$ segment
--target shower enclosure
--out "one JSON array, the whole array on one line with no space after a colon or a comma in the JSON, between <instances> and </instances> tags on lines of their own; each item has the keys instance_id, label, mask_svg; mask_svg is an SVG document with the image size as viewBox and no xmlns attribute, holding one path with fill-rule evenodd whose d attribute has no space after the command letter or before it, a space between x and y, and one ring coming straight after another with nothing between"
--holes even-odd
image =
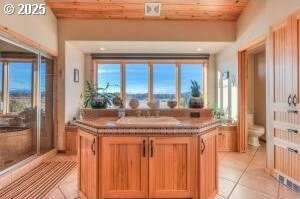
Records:
<instances>
[{"instance_id":1,"label":"shower enclosure","mask_svg":"<svg viewBox=\"0 0 300 199\"><path fill-rule=\"evenodd\" d=\"M54 96L54 67L52 58L39 51L18 43L13 42L0 36L0 175L24 163L28 160L36 156L49 151L54 148L54 134L55 130L54 119L54 110L55 105Z\"/></svg>"}]
</instances>

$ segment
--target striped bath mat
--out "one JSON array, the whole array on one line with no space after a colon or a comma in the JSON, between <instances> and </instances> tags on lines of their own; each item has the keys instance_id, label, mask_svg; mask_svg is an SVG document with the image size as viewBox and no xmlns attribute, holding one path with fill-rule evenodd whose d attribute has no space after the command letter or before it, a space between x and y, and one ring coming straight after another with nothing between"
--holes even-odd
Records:
<instances>
[{"instance_id":1,"label":"striped bath mat","mask_svg":"<svg viewBox=\"0 0 300 199\"><path fill-rule=\"evenodd\" d=\"M44 162L33 170L28 173L17 180L13 182L9 185L0 190L0 198L3 199L43 199L78 163L71 161L66 161L64 162Z\"/></svg>"}]
</instances>

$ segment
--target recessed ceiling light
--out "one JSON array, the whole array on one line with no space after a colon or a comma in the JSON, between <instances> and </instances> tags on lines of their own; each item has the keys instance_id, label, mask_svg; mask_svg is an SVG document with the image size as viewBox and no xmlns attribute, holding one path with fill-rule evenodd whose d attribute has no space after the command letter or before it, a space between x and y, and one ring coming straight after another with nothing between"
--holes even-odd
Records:
<instances>
[{"instance_id":1,"label":"recessed ceiling light","mask_svg":"<svg viewBox=\"0 0 300 199\"><path fill-rule=\"evenodd\" d=\"M203 51L203 49L201 48L197 48L196 51Z\"/></svg>"},{"instance_id":2,"label":"recessed ceiling light","mask_svg":"<svg viewBox=\"0 0 300 199\"><path fill-rule=\"evenodd\" d=\"M104 51L105 49L106 48L102 47L98 49L101 51Z\"/></svg>"}]
</instances>

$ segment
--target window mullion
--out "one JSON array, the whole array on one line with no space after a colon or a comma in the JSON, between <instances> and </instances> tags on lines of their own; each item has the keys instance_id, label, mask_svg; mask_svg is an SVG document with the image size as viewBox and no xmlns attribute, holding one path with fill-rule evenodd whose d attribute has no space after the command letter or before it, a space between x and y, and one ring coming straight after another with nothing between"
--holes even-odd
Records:
<instances>
[{"instance_id":1,"label":"window mullion","mask_svg":"<svg viewBox=\"0 0 300 199\"><path fill-rule=\"evenodd\" d=\"M120 69L121 75L120 80L121 86L120 84L121 88L121 97L124 104L125 102L125 104L122 105L125 107L126 107L126 72L125 70L126 64L123 62L121 62L120 65Z\"/></svg>"},{"instance_id":2,"label":"window mullion","mask_svg":"<svg viewBox=\"0 0 300 199\"><path fill-rule=\"evenodd\" d=\"M154 63L150 62L148 64L148 101L153 102L154 98L153 93L153 64Z\"/></svg>"},{"instance_id":3,"label":"window mullion","mask_svg":"<svg viewBox=\"0 0 300 199\"><path fill-rule=\"evenodd\" d=\"M8 62L4 62L3 80L3 113L5 114L9 112L9 87L8 83L9 69L8 71L9 67L9 63Z\"/></svg>"},{"instance_id":4,"label":"window mullion","mask_svg":"<svg viewBox=\"0 0 300 199\"><path fill-rule=\"evenodd\" d=\"M176 63L176 92L177 108L181 107L180 106L180 102L181 98L180 100L181 94L181 65L180 63Z\"/></svg>"}]
</instances>

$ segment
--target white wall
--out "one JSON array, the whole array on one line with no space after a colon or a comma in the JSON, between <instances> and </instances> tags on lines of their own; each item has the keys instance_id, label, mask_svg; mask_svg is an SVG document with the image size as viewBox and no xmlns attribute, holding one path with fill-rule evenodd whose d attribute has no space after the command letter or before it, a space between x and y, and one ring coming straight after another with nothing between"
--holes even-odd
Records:
<instances>
[{"instance_id":1,"label":"white wall","mask_svg":"<svg viewBox=\"0 0 300 199\"><path fill-rule=\"evenodd\" d=\"M242 46L255 39L265 35L267 36L269 27L275 23L279 22L289 15L296 11L300 9L300 0L250 0L248 7L245 10L240 17L237 22L237 37L235 42L222 51L217 55L217 60L218 70L224 71L228 70L236 75L237 73L237 50Z\"/></svg>"},{"instance_id":2,"label":"white wall","mask_svg":"<svg viewBox=\"0 0 300 199\"><path fill-rule=\"evenodd\" d=\"M72 120L73 117L79 117L79 110L81 106L81 100L80 96L82 93L84 89L84 65L85 61L84 57L85 57L83 52L71 45L70 43L66 42L65 47L65 101L64 99L65 105L65 122ZM74 82L74 69L79 69L79 83Z\"/></svg>"},{"instance_id":3,"label":"white wall","mask_svg":"<svg viewBox=\"0 0 300 199\"><path fill-rule=\"evenodd\" d=\"M45 4L44 0L28 0L24 1L16 0L0 0L0 25L20 34L50 49L55 52L59 51L58 50L57 24L57 20L51 10L47 6L45 15L29 15L27 16L14 14L12 15L6 15L3 11L4 6L7 4L13 4L17 9L17 5L21 3L32 4L34 3L39 4Z\"/></svg>"}]
</instances>

